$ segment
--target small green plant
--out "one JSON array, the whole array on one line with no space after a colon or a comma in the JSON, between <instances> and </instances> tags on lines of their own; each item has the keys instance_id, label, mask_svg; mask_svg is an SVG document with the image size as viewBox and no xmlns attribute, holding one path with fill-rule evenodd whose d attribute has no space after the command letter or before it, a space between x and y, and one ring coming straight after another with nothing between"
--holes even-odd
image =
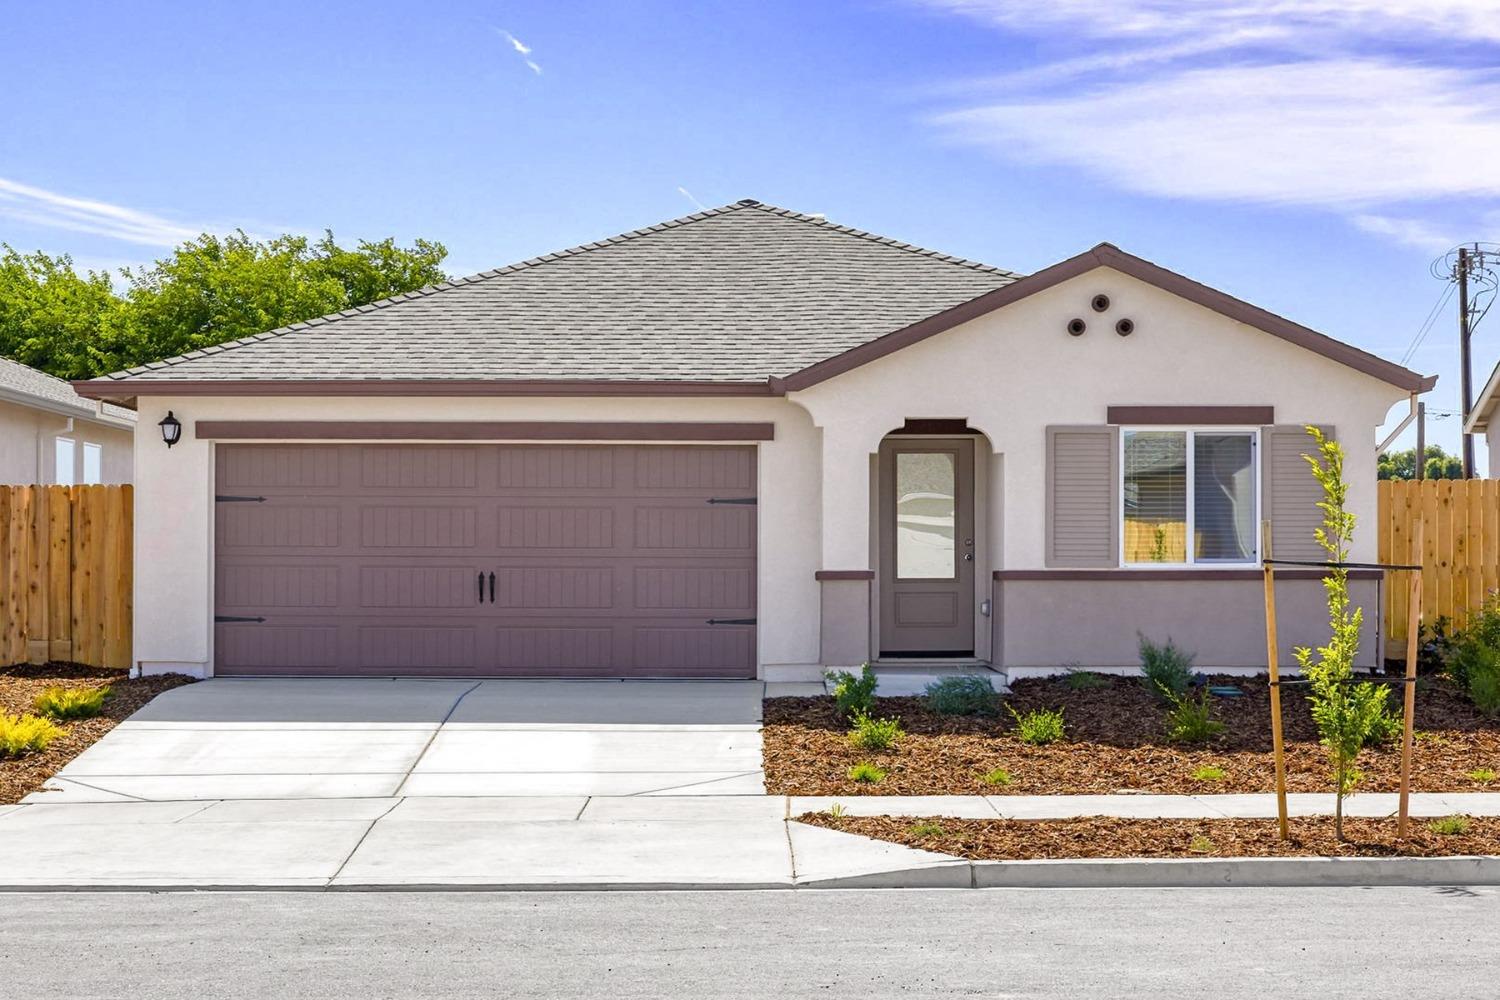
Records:
<instances>
[{"instance_id":1,"label":"small green plant","mask_svg":"<svg viewBox=\"0 0 1500 1000\"><path fill-rule=\"evenodd\" d=\"M111 687L76 687L50 686L35 698L34 707L39 714L58 720L89 718L96 716L102 711L103 702L111 693Z\"/></svg>"},{"instance_id":2,"label":"small green plant","mask_svg":"<svg viewBox=\"0 0 1500 1000\"><path fill-rule=\"evenodd\" d=\"M1489 783L1494 781L1498 775L1493 769L1487 768L1478 768L1468 772L1467 775L1471 780L1481 783Z\"/></svg>"},{"instance_id":3,"label":"small green plant","mask_svg":"<svg viewBox=\"0 0 1500 1000\"><path fill-rule=\"evenodd\" d=\"M925 700L928 707L938 715L989 716L996 714L997 695L990 681L984 677L972 674L942 677L925 687Z\"/></svg>"},{"instance_id":4,"label":"small green plant","mask_svg":"<svg viewBox=\"0 0 1500 1000\"><path fill-rule=\"evenodd\" d=\"M826 680L834 686L832 692L840 716L851 718L858 714L868 714L874 707L875 693L879 679L869 664L864 664L858 676L846 671L830 671L825 674Z\"/></svg>"},{"instance_id":5,"label":"small green plant","mask_svg":"<svg viewBox=\"0 0 1500 1000\"><path fill-rule=\"evenodd\" d=\"M1188 849L1190 853L1206 855L1214 853L1216 849L1211 839L1204 835L1199 834L1194 836L1191 840Z\"/></svg>"},{"instance_id":6,"label":"small green plant","mask_svg":"<svg viewBox=\"0 0 1500 1000\"><path fill-rule=\"evenodd\" d=\"M827 814L836 819L841 818L846 815L846 807L841 803L836 802L831 804Z\"/></svg>"},{"instance_id":7,"label":"small green plant","mask_svg":"<svg viewBox=\"0 0 1500 1000\"><path fill-rule=\"evenodd\" d=\"M1150 552L1150 561L1159 563L1165 562L1168 556L1166 524L1158 523L1153 526L1152 535L1152 546Z\"/></svg>"},{"instance_id":8,"label":"small green plant","mask_svg":"<svg viewBox=\"0 0 1500 1000\"><path fill-rule=\"evenodd\" d=\"M1083 670L1070 670L1067 677L1066 683L1071 690L1089 690L1107 686L1109 682L1108 678L1102 674L1096 672Z\"/></svg>"},{"instance_id":9,"label":"small green plant","mask_svg":"<svg viewBox=\"0 0 1500 1000\"><path fill-rule=\"evenodd\" d=\"M1011 784L1013 780L1011 773L1007 770L1003 768L996 768L991 770L981 777L986 784L993 786L1007 786Z\"/></svg>"},{"instance_id":10,"label":"small green plant","mask_svg":"<svg viewBox=\"0 0 1500 1000\"><path fill-rule=\"evenodd\" d=\"M1148 686L1152 691L1167 691L1180 696L1187 693L1192 680L1195 655L1182 650L1170 638L1163 644L1157 644L1142 634L1138 634L1138 646L1142 672L1146 678Z\"/></svg>"},{"instance_id":11,"label":"small green plant","mask_svg":"<svg viewBox=\"0 0 1500 1000\"><path fill-rule=\"evenodd\" d=\"M1030 710L1023 715L1018 713L1015 708L1007 704L1006 708L1015 720L1017 734L1022 743L1034 746L1042 746L1063 740L1065 736L1063 710L1038 709Z\"/></svg>"},{"instance_id":12,"label":"small green plant","mask_svg":"<svg viewBox=\"0 0 1500 1000\"><path fill-rule=\"evenodd\" d=\"M1444 836L1462 835L1468 832L1470 824L1468 817L1456 814L1434 820L1428 824L1428 829L1433 833Z\"/></svg>"},{"instance_id":13,"label":"small green plant","mask_svg":"<svg viewBox=\"0 0 1500 1000\"><path fill-rule=\"evenodd\" d=\"M884 780L888 774L885 770L870 762L859 762L849 768L846 775L850 780L861 783L875 784Z\"/></svg>"},{"instance_id":14,"label":"small green plant","mask_svg":"<svg viewBox=\"0 0 1500 1000\"><path fill-rule=\"evenodd\" d=\"M923 821L913 825L908 829L908 834L915 839L924 839L943 835L945 831L941 824L930 821Z\"/></svg>"},{"instance_id":15,"label":"small green plant","mask_svg":"<svg viewBox=\"0 0 1500 1000\"><path fill-rule=\"evenodd\" d=\"M1209 765L1197 768L1193 773L1192 779L1203 782L1215 782L1225 780L1227 775L1225 770L1221 767Z\"/></svg>"},{"instance_id":16,"label":"small green plant","mask_svg":"<svg viewBox=\"0 0 1500 1000\"><path fill-rule=\"evenodd\" d=\"M1212 717L1211 693L1204 687L1196 698L1175 693L1163 687L1159 689L1171 706L1167 715L1167 738L1173 742L1190 743L1203 743L1225 732L1226 726Z\"/></svg>"},{"instance_id":17,"label":"small green plant","mask_svg":"<svg viewBox=\"0 0 1500 1000\"><path fill-rule=\"evenodd\" d=\"M1373 745L1389 746L1398 743L1401 738L1404 727L1404 719L1402 715L1390 710L1382 709L1378 716L1373 720L1368 742Z\"/></svg>"},{"instance_id":18,"label":"small green plant","mask_svg":"<svg viewBox=\"0 0 1500 1000\"><path fill-rule=\"evenodd\" d=\"M853 720L853 728L848 737L850 745L862 749L882 751L892 748L905 734L898 718L873 718L863 713L858 713Z\"/></svg>"},{"instance_id":19,"label":"small green plant","mask_svg":"<svg viewBox=\"0 0 1500 1000\"><path fill-rule=\"evenodd\" d=\"M65 734L66 730L44 717L27 714L11 715L0 711L0 757L16 757L43 750L55 739Z\"/></svg>"}]
</instances>

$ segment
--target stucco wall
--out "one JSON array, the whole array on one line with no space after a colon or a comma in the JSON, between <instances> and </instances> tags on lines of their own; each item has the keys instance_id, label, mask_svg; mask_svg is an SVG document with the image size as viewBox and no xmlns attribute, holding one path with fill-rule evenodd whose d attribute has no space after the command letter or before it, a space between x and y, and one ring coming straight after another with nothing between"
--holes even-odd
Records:
<instances>
[{"instance_id":1,"label":"stucco wall","mask_svg":"<svg viewBox=\"0 0 1500 1000\"><path fill-rule=\"evenodd\" d=\"M70 431L68 417L7 402L0 402L0 484L51 484L56 482L54 438L61 436L74 440L74 482L83 483L83 447L86 442L101 445L101 482L110 486L132 482L132 433L128 430L93 422L83 418L74 418Z\"/></svg>"},{"instance_id":2,"label":"stucco wall","mask_svg":"<svg viewBox=\"0 0 1500 1000\"><path fill-rule=\"evenodd\" d=\"M480 398L183 398L143 397L139 412L136 499L135 658L148 672L175 669L204 673L212 659L212 583L213 443L194 438L191 425L197 420L422 420L445 421L528 420L585 421L770 421L776 425L775 440L759 444L759 656L763 676L816 676L819 656L819 592L813 575L818 567L819 508L818 433L803 410L781 399ZM181 443L168 450L155 425L170 409L184 424Z\"/></svg>"}]
</instances>

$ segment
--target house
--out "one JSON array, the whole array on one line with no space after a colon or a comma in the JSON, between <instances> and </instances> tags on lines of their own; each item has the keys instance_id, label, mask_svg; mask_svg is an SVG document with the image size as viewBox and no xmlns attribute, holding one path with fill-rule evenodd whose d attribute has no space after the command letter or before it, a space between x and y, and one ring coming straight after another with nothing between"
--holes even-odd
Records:
<instances>
[{"instance_id":1,"label":"house","mask_svg":"<svg viewBox=\"0 0 1500 1000\"><path fill-rule=\"evenodd\" d=\"M138 407L135 657L144 670L226 674L817 677L823 668L877 661L986 664L1008 672L1135 663L1138 633L1179 641L1207 668L1263 666L1262 521L1269 522L1277 558L1316 560L1317 488L1304 463L1307 424L1321 425L1347 449L1351 509L1363 527L1375 523L1375 428L1434 381L1104 244L1026 277L749 200L77 385L85 396ZM1278 613L1286 644L1327 639L1319 570L1281 572ZM1355 572L1351 589L1367 610L1362 663L1376 662L1378 577ZM1374 561L1374 530L1356 535L1353 558ZM158 426L170 417L182 440L168 447Z\"/></svg>"},{"instance_id":2,"label":"house","mask_svg":"<svg viewBox=\"0 0 1500 1000\"><path fill-rule=\"evenodd\" d=\"M0 485L55 484L118 484L131 482L135 412L113 404L82 398L68 382L9 359L0 358Z\"/></svg>"},{"instance_id":3,"label":"house","mask_svg":"<svg viewBox=\"0 0 1500 1000\"><path fill-rule=\"evenodd\" d=\"M1497 410L1500 410L1500 365L1497 365L1475 401L1463 429L1466 434L1482 434L1485 439L1488 475L1492 478L1500 477L1500 420L1496 420Z\"/></svg>"}]
</instances>

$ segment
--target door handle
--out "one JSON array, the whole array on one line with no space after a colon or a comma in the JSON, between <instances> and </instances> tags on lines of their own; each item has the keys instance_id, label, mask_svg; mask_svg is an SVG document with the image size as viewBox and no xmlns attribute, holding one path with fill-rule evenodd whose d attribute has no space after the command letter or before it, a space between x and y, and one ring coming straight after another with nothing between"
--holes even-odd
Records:
<instances>
[{"instance_id":1,"label":"door handle","mask_svg":"<svg viewBox=\"0 0 1500 1000\"><path fill-rule=\"evenodd\" d=\"M484 574L482 571L478 573L478 603L484 603Z\"/></svg>"},{"instance_id":2,"label":"door handle","mask_svg":"<svg viewBox=\"0 0 1500 1000\"><path fill-rule=\"evenodd\" d=\"M493 571L489 573L489 601L493 604L495 600L495 595L496 575Z\"/></svg>"}]
</instances>

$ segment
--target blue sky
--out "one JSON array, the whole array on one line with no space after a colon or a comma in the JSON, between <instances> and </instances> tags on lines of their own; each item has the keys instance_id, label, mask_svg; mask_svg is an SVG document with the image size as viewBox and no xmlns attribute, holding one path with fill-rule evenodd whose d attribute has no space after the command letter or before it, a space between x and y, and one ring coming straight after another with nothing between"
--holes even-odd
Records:
<instances>
[{"instance_id":1,"label":"blue sky","mask_svg":"<svg viewBox=\"0 0 1500 1000\"><path fill-rule=\"evenodd\" d=\"M451 247L450 271L468 273L749 196L1014 270L1031 271L1105 240L1369 350L1400 361L1442 290L1427 265L1455 242L1500 238L1500 0L1048 0L825 0L794 2L309 3L0 3L0 90L11 96L0 115L0 239L19 248L71 253L84 266L146 262L202 229L435 238ZM1457 409L1456 313L1450 303L1409 364L1443 376L1429 409ZM1476 337L1476 383L1500 356L1500 319ZM1431 438L1452 446L1457 419L1434 420Z\"/></svg>"}]
</instances>

